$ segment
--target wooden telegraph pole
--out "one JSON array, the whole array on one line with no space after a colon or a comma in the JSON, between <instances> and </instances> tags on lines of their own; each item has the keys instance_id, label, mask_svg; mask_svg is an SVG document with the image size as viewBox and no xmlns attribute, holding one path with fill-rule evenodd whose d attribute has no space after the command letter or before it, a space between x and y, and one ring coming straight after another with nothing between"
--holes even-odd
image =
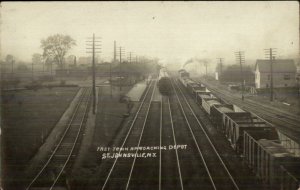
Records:
<instances>
[{"instance_id":1,"label":"wooden telegraph pole","mask_svg":"<svg viewBox=\"0 0 300 190\"><path fill-rule=\"evenodd\" d=\"M245 63L245 59L244 52L240 51L239 52L235 52L237 62L240 64L240 73L241 77L242 93L242 100L244 100L244 94L245 86L245 82L243 74L243 70L242 63Z\"/></svg>"},{"instance_id":2,"label":"wooden telegraph pole","mask_svg":"<svg viewBox=\"0 0 300 190\"><path fill-rule=\"evenodd\" d=\"M100 37L96 38L95 35L96 34L93 34L93 38L87 38L93 40L91 41L85 41L88 43L85 45L89 46L85 49L89 50L93 50L90 52L86 52L88 53L92 53L92 87L93 105L93 114L97 113L96 112L96 94L95 77L96 70L95 65L95 54L98 53L102 53L99 51L96 52L96 50L100 50L102 48L98 47L102 45L99 44L101 41L95 39L100 39Z\"/></svg>"},{"instance_id":3,"label":"wooden telegraph pole","mask_svg":"<svg viewBox=\"0 0 300 190\"><path fill-rule=\"evenodd\" d=\"M124 47L121 47L120 45L119 50L119 55L120 59L119 68L119 84L120 96L121 94L122 87L121 82L121 72L122 58L122 54L126 53L125 52L125 51Z\"/></svg>"},{"instance_id":4,"label":"wooden telegraph pole","mask_svg":"<svg viewBox=\"0 0 300 190\"><path fill-rule=\"evenodd\" d=\"M270 101L272 102L274 99L273 81L273 63L275 59L275 53L276 53L274 49L276 48L268 48L270 49L265 49L265 54L266 58L270 60Z\"/></svg>"}]
</instances>

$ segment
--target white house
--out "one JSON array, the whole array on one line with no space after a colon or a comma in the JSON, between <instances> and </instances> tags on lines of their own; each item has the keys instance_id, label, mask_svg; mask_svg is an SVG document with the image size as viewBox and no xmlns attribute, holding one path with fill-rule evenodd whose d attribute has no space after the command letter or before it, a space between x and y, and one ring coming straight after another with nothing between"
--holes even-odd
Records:
<instances>
[{"instance_id":1,"label":"white house","mask_svg":"<svg viewBox=\"0 0 300 190\"><path fill-rule=\"evenodd\" d=\"M273 87L288 87L295 86L296 84L296 70L297 72L296 66L294 62L294 60L290 59L279 59L273 61ZM258 60L256 61L255 70L255 87L258 88L268 88L270 87L271 77L271 67L270 60Z\"/></svg>"}]
</instances>

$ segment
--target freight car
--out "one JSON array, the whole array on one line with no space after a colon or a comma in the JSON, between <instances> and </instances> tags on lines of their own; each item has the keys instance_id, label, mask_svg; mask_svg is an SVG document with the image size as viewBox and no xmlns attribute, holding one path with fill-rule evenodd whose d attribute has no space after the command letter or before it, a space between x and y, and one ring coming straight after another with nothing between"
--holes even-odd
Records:
<instances>
[{"instance_id":1,"label":"freight car","mask_svg":"<svg viewBox=\"0 0 300 190\"><path fill-rule=\"evenodd\" d=\"M281 166L289 167L297 165L300 161L298 156L297 158L279 143L273 140L264 139L256 140L251 133L247 132L244 133L245 144L244 153L244 159L248 165L257 175L261 180L271 188L269 189L279 190L282 182L279 180L282 176Z\"/></svg>"},{"instance_id":2,"label":"freight car","mask_svg":"<svg viewBox=\"0 0 300 190\"><path fill-rule=\"evenodd\" d=\"M167 96L171 95L172 90L172 86L170 78L168 74L164 68L163 67L160 71L158 81L158 87L161 94Z\"/></svg>"},{"instance_id":3,"label":"freight car","mask_svg":"<svg viewBox=\"0 0 300 190\"><path fill-rule=\"evenodd\" d=\"M199 89L200 87L206 87L186 77L184 77L179 80L189 93L195 97L197 103L201 106L211 119L214 125L219 131L223 133L237 153L244 158L245 163L255 172L260 179L272 189L278 189L282 190L289 189L296 189L299 185L300 172L292 168L300 167L300 158L296 156L296 151L289 150L285 147L285 142L282 141L276 128L250 112L244 110L233 104L227 104L207 90Z\"/></svg>"},{"instance_id":4,"label":"freight car","mask_svg":"<svg viewBox=\"0 0 300 190\"><path fill-rule=\"evenodd\" d=\"M212 93L208 92L200 92L202 93L198 93L198 95L196 97L196 101L201 107L202 105L204 100L218 100Z\"/></svg>"},{"instance_id":5,"label":"freight car","mask_svg":"<svg viewBox=\"0 0 300 190\"><path fill-rule=\"evenodd\" d=\"M279 179L279 184L280 190L284 190L297 189L300 187L300 172L299 167L300 169L300 163L294 163L291 165L282 165L280 166Z\"/></svg>"},{"instance_id":6,"label":"freight car","mask_svg":"<svg viewBox=\"0 0 300 190\"><path fill-rule=\"evenodd\" d=\"M178 72L180 76L180 78L184 78L185 77L189 78L190 76L188 72L184 69L180 69Z\"/></svg>"},{"instance_id":7,"label":"freight car","mask_svg":"<svg viewBox=\"0 0 300 190\"><path fill-rule=\"evenodd\" d=\"M211 108L210 116L213 123L216 127L217 129L221 131L223 130L222 126L223 118L224 114L234 112L244 112L243 110L234 105L230 104L222 104L220 105L216 105Z\"/></svg>"}]
</instances>

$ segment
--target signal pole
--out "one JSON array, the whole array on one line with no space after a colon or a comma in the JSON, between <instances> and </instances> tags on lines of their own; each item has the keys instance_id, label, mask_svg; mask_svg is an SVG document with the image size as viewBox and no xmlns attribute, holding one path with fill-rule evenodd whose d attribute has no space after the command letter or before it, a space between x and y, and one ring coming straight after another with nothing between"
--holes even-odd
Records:
<instances>
[{"instance_id":1,"label":"signal pole","mask_svg":"<svg viewBox=\"0 0 300 190\"><path fill-rule=\"evenodd\" d=\"M87 39L92 39L92 41L85 41L88 43L85 45L89 46L85 49L89 50L93 50L90 52L85 52L88 53L92 53L92 85L93 103L93 114L97 113L96 112L96 95L95 78L95 71L96 73L95 64L95 53L102 53L99 51L96 52L96 50L100 50L102 48L98 47L102 45L99 44L95 44L97 43L100 43L101 41L95 39L100 39L100 37L96 38L94 33L93 36L93 37Z\"/></svg>"},{"instance_id":2,"label":"signal pole","mask_svg":"<svg viewBox=\"0 0 300 190\"><path fill-rule=\"evenodd\" d=\"M245 86L245 82L244 78L243 73L242 63L245 63L245 59L244 52L240 51L239 52L235 52L237 62L239 62L240 66L241 83L242 87L242 100L244 100L244 94Z\"/></svg>"},{"instance_id":3,"label":"signal pole","mask_svg":"<svg viewBox=\"0 0 300 190\"><path fill-rule=\"evenodd\" d=\"M275 53L276 53L274 49L276 48L268 48L270 49L265 49L265 54L266 58L270 60L270 101L272 102L274 99L273 84L273 63L275 60Z\"/></svg>"}]
</instances>

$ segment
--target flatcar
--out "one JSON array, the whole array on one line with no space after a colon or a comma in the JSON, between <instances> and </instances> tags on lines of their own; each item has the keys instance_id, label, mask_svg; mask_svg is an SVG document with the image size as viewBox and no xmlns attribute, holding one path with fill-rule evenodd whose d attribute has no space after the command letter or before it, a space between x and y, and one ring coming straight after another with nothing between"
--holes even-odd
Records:
<instances>
[{"instance_id":1,"label":"flatcar","mask_svg":"<svg viewBox=\"0 0 300 190\"><path fill-rule=\"evenodd\" d=\"M163 67L160 71L158 81L158 87L161 94L166 96L170 96L172 92L172 87L171 80L167 72Z\"/></svg>"}]
</instances>

